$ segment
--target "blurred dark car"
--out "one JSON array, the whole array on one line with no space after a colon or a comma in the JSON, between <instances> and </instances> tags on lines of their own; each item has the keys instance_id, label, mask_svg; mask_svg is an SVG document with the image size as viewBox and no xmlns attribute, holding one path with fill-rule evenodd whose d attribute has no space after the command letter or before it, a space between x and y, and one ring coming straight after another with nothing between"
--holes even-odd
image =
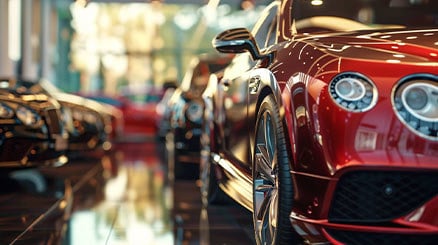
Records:
<instances>
[{"instance_id":1,"label":"blurred dark car","mask_svg":"<svg viewBox=\"0 0 438 245\"><path fill-rule=\"evenodd\" d=\"M111 111L110 111L98 102L75 95L66 93L57 93L55 96L61 104L64 109L71 119L67 119L72 123L72 127L69 127L69 151L78 151L102 149L105 150L110 150L112 145L112 139L111 137L113 129L111 115Z\"/></svg>"},{"instance_id":2,"label":"blurred dark car","mask_svg":"<svg viewBox=\"0 0 438 245\"><path fill-rule=\"evenodd\" d=\"M223 69L231 61L232 55L204 54L196 57L192 60L179 87L174 91L167 104L165 116L163 119L169 121L170 128L168 130L171 134L171 138L167 137L173 147L172 151L173 159L174 173L176 178L189 178L198 176L198 166L200 154L200 142L201 128L203 117L203 104L202 95L208 83L209 76L213 73Z\"/></svg>"},{"instance_id":3,"label":"blurred dark car","mask_svg":"<svg viewBox=\"0 0 438 245\"><path fill-rule=\"evenodd\" d=\"M99 150L107 151L112 148L112 142L121 135L120 127L123 122L123 118L120 111L116 108L84 97L69 93L62 92L58 88L48 81L41 81L41 85L55 98L58 100L62 107L64 117L63 118L66 128L69 134L69 146L68 148L70 156L82 155L86 151L91 151L95 152Z\"/></svg>"},{"instance_id":4,"label":"blurred dark car","mask_svg":"<svg viewBox=\"0 0 438 245\"><path fill-rule=\"evenodd\" d=\"M110 95L102 93L80 93L81 96L106 104L113 106L121 111L123 118L122 136L117 138L121 141L136 141L156 139L158 131L159 116L157 113L156 106L163 97L164 91L155 87L143 86L127 86L121 88L119 93L116 95Z\"/></svg>"},{"instance_id":5,"label":"blurred dark car","mask_svg":"<svg viewBox=\"0 0 438 245\"><path fill-rule=\"evenodd\" d=\"M170 116L171 109L168 105L170 100L172 96L175 92L178 86L176 82L172 81L171 81L163 83L163 87L164 93L161 99L158 104L157 103L156 109L158 116L158 138L160 143L161 143L166 140L165 139L166 135L170 132L171 127L170 126Z\"/></svg>"},{"instance_id":6,"label":"blurred dark car","mask_svg":"<svg viewBox=\"0 0 438 245\"><path fill-rule=\"evenodd\" d=\"M59 166L65 164L68 160L65 154L68 146L68 134L63 124L61 106L58 101L43 89L38 82L29 81L7 78L9 79L0 79L0 166L13 168L47 166Z\"/></svg>"},{"instance_id":7,"label":"blurred dark car","mask_svg":"<svg viewBox=\"0 0 438 245\"><path fill-rule=\"evenodd\" d=\"M212 202L224 193L252 212L254 235L257 244L435 244L438 240L438 56L437 1L384 1L324 0L322 7L311 6L311 1L283 0L273 2L265 10L252 31L242 28L231 29L218 34L213 41L214 48L222 52L239 54L223 72L211 76L211 87L203 95L205 105L202 141L202 150L209 158L202 158L200 173L203 200ZM366 13L374 15L368 20L377 21L367 28L351 29L321 15L336 14L340 17L353 19ZM326 20L304 25L301 18ZM363 2L368 2L367 8L361 9Z\"/></svg>"}]
</instances>

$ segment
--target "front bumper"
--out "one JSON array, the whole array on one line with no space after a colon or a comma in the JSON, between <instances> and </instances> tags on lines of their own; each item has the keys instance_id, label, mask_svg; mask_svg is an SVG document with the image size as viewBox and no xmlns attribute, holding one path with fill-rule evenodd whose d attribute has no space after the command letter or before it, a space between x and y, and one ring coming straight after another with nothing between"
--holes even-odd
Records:
<instances>
[{"instance_id":1,"label":"front bumper","mask_svg":"<svg viewBox=\"0 0 438 245\"><path fill-rule=\"evenodd\" d=\"M324 197L322 203L316 195L313 203L293 210L290 216L291 223L297 233L310 243L347 244L435 244L438 239L438 171L404 170L358 170L345 173L337 179L325 179L327 186L324 193L318 195ZM306 176L306 182L312 182L312 177ZM301 191L297 191L298 197ZM319 179L314 182L322 181Z\"/></svg>"},{"instance_id":2,"label":"front bumper","mask_svg":"<svg viewBox=\"0 0 438 245\"><path fill-rule=\"evenodd\" d=\"M57 137L53 140L46 140L19 138L7 138L2 140L0 152L0 167L16 168L25 167L50 166L59 166L65 164L68 160L65 155L65 151L68 143L66 137Z\"/></svg>"}]
</instances>

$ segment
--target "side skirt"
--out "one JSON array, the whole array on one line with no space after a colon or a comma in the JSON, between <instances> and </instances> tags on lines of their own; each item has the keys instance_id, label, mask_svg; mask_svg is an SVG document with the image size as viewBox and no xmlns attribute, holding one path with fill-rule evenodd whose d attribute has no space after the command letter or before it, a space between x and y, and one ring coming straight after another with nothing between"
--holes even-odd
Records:
<instances>
[{"instance_id":1,"label":"side skirt","mask_svg":"<svg viewBox=\"0 0 438 245\"><path fill-rule=\"evenodd\" d=\"M219 154L211 153L211 158L213 163L220 166L224 171L226 175L226 178L219 181L219 187L229 196L234 200L247 209L252 212L253 202L253 189L252 180L246 175L232 164L231 162L226 159L222 158Z\"/></svg>"}]
</instances>

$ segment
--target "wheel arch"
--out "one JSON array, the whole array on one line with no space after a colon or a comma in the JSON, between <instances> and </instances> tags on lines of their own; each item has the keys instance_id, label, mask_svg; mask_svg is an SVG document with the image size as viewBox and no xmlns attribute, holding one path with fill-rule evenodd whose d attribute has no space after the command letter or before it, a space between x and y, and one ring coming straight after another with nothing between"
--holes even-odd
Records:
<instances>
[{"instance_id":1,"label":"wheel arch","mask_svg":"<svg viewBox=\"0 0 438 245\"><path fill-rule=\"evenodd\" d=\"M290 162L290 168L292 169L293 166L292 161L294 161L294 157L290 154L294 154L294 152L292 152L292 146L293 142L291 142L290 133L291 133L287 122L284 105L284 102L279 91L277 92L274 90L269 86L265 86L260 93L259 97L257 102L255 116L258 113L260 108L261 104L265 97L272 94L277 102L278 107L279 111L280 121L281 122L286 143L288 149L291 149L288 151ZM252 148L253 144L251 144ZM257 120L256 117L255 120Z\"/></svg>"},{"instance_id":2,"label":"wheel arch","mask_svg":"<svg viewBox=\"0 0 438 245\"><path fill-rule=\"evenodd\" d=\"M250 124L253 125L250 132L254 132L253 134L250 134L250 142L249 146L250 152L249 156L252 163L255 163L253 158L254 154L255 128L257 120L257 116L260 109L261 104L266 97L270 95L273 95L278 107L280 117L280 121L282 124L283 130L285 134L286 141L289 147L288 139L288 135L286 131L286 124L284 120L284 114L283 103L281 95L281 91L276 78L273 73L269 70L265 68L255 69L255 70L251 72L249 80L253 78L258 77L260 78L260 83L258 86L257 93L253 93L249 92L250 97L249 101L250 107L254 100L255 102L255 109L254 113L249 113L250 117L250 121L254 123ZM250 98L253 96L257 97L254 99Z\"/></svg>"},{"instance_id":3,"label":"wheel arch","mask_svg":"<svg viewBox=\"0 0 438 245\"><path fill-rule=\"evenodd\" d=\"M271 76L271 80L261 82L262 85L256 99L254 114L254 126L253 133L251 134L250 155L252 163L253 179L253 185L259 182L254 179L257 175L256 161L261 161L255 159L255 145L257 136L256 134L258 126L259 113L263 112L264 109L278 111L278 120L276 124L278 126L277 135L284 134L277 139L277 149L276 151L278 163L283 163L275 165L278 171L279 185L279 196L280 200L278 204L278 210L281 210L283 215L280 214L278 219L278 232L276 229L274 239L280 243L291 243L302 242L300 237L293 230L288 217L294 201L295 191L295 185L290 171L292 158L291 155L289 137L287 128L287 124L285 120L285 110L283 107L282 93L274 76ZM259 206L255 196L254 199L254 212L258 214L259 212L255 207ZM255 213L253 219L256 220L258 216ZM264 105L264 101L270 102ZM257 189L257 187L253 187L253 191ZM254 228L256 225L256 221L254 221ZM262 229L258 232L263 233ZM269 95L271 97L266 100ZM280 142L282 142L280 147Z\"/></svg>"}]
</instances>

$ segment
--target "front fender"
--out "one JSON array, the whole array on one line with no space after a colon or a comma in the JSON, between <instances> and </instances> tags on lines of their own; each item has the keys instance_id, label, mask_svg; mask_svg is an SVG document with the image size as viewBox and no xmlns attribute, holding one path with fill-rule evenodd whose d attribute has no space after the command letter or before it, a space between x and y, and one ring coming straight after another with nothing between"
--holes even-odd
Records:
<instances>
[{"instance_id":1,"label":"front fender","mask_svg":"<svg viewBox=\"0 0 438 245\"><path fill-rule=\"evenodd\" d=\"M249 148L250 154L249 154L251 162L254 162L252 158L254 153L255 131L256 118L260 105L263 100L267 95L272 94L274 97L280 111L280 115L282 115L281 110L283 104L281 97L281 91L278 83L273 73L269 69L263 68L257 68L249 72L248 80L248 118L249 132L253 132L249 136Z\"/></svg>"},{"instance_id":2,"label":"front fender","mask_svg":"<svg viewBox=\"0 0 438 245\"><path fill-rule=\"evenodd\" d=\"M273 73L269 69L263 68L258 68L250 71L249 76L248 86L249 92L249 107L251 107L256 100L256 110L264 97L269 94L273 94L280 108L282 106L281 93L279 85Z\"/></svg>"}]
</instances>

